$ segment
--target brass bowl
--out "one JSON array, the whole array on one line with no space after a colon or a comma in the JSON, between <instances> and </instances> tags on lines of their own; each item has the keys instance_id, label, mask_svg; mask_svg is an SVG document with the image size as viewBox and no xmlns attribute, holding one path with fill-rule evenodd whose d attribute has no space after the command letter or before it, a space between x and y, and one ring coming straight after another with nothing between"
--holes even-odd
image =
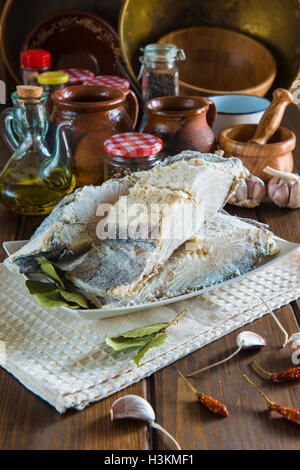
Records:
<instances>
[{"instance_id":1,"label":"brass bowl","mask_svg":"<svg viewBox=\"0 0 300 470\"><path fill-rule=\"evenodd\" d=\"M300 8L298 0L225 0L167 0L125 0L121 11L119 23L119 34L121 42L121 50L129 72L135 80L139 72L140 64L138 59L141 54L140 48L149 43L156 42L164 35L179 29L195 26L211 26L229 29L248 35L259 41L267 47L275 57L278 69L277 75L272 88L282 87L289 89L299 73L300 59Z\"/></svg>"}]
</instances>

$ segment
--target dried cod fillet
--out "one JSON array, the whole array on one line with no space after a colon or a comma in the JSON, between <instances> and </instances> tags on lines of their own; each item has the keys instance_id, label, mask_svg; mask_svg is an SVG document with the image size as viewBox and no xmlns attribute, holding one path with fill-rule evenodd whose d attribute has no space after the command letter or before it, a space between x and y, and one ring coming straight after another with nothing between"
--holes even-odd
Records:
<instances>
[{"instance_id":1,"label":"dried cod fillet","mask_svg":"<svg viewBox=\"0 0 300 470\"><path fill-rule=\"evenodd\" d=\"M177 249L165 263L141 288L137 294L125 297L103 298L96 296L91 281L85 282L84 291L90 293L90 299L97 307L106 304L117 306L136 305L165 298L170 298L219 283L247 272L264 257L276 254L278 250L273 234L262 224L246 219L231 216L225 213L220 213L206 226L204 237L197 235Z\"/></svg>"},{"instance_id":2,"label":"dried cod fillet","mask_svg":"<svg viewBox=\"0 0 300 470\"><path fill-rule=\"evenodd\" d=\"M202 205L196 203L192 198L182 191L174 191L164 188L156 188L152 186L143 186L138 183L129 190L129 194L126 199L128 210L136 204L136 209L132 216L122 217L116 226L116 234L124 233L125 238L109 238L94 244L87 254L81 258L81 262L72 271L67 273L66 277L71 281L75 280L77 287L83 288L87 285L101 296L122 296L138 290L142 284L153 271L170 257L174 250L204 226L204 213ZM153 206L157 208L152 226L148 224ZM115 213L120 215L123 197L115 205ZM114 219L110 221L113 210L104 222L113 225ZM133 233L138 226L138 233Z\"/></svg>"},{"instance_id":3,"label":"dried cod fillet","mask_svg":"<svg viewBox=\"0 0 300 470\"><path fill-rule=\"evenodd\" d=\"M97 242L96 227L101 219L96 214L97 207L101 204L116 204L121 196L128 195L130 190L139 182L145 186L184 192L196 203L202 206L205 220L209 220L224 204L244 175L244 171L241 161L235 158L222 158L214 155L188 151L168 159L149 172L140 172L118 181L109 181L98 187L87 187L81 188L71 195L64 198L43 223L33 236L28 244L5 261L6 266L13 271L25 273L38 271L38 265L34 258L43 256L55 262L69 260L83 253L87 252L93 243ZM181 243L187 239L181 239Z\"/></svg>"},{"instance_id":4,"label":"dried cod fillet","mask_svg":"<svg viewBox=\"0 0 300 470\"><path fill-rule=\"evenodd\" d=\"M101 219L96 213L97 209L100 204L113 204L123 195L128 193L129 188L136 183L135 174L120 180L110 180L104 183L100 186L86 186L78 189L73 193L63 198L50 214L37 229L34 234L26 245L4 261L5 265L12 271L16 272L25 273L34 272L40 269L35 259L37 257L45 257L54 262L66 258L68 259L86 252L96 238L96 227Z\"/></svg>"}]
</instances>

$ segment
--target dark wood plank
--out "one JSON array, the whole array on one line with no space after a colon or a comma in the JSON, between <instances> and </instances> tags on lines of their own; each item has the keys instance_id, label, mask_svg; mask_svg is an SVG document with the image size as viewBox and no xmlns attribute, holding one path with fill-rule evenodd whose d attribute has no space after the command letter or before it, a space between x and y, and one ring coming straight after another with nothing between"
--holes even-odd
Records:
<instances>
[{"instance_id":1,"label":"dark wood plank","mask_svg":"<svg viewBox=\"0 0 300 470\"><path fill-rule=\"evenodd\" d=\"M148 448L148 430L143 422L125 420L110 422L110 409L114 400L128 393L146 396L146 382L142 381L106 399L91 405L82 411L70 410L61 415L50 405L24 388L12 375L1 369L0 374L0 449L5 450L9 449L18 450L108 450L122 449L135 450Z\"/></svg>"},{"instance_id":2,"label":"dark wood plank","mask_svg":"<svg viewBox=\"0 0 300 470\"><path fill-rule=\"evenodd\" d=\"M173 433L176 429L176 437L185 449L299 449L300 443L299 431L296 426L269 414L262 400L241 377L247 371L265 391L271 394L273 399L288 406L299 407L299 385L293 384L275 386L252 373L248 365L255 353L245 352L235 358L229 363L207 372L193 382L202 391L226 402L231 410L231 417L222 420L214 416L193 400L193 395L178 377L176 367L187 373L209 363L219 360L229 353L233 351L237 331L216 342L215 342L155 374L151 384L158 421ZM225 209L232 215L259 220L268 224L275 234L290 241L300 243L300 210L281 209L268 201L255 210L245 209L227 205ZM271 318L268 316L251 324L247 329L261 333L268 341L268 347L255 355L265 367L273 371L280 371L285 368L292 367L291 356L293 351L290 346L283 350L278 347L282 338L281 334ZM291 307L280 308L276 313L290 334L299 330L300 320L300 300ZM287 110L282 124L291 129L300 137L300 111L292 104ZM295 169L299 171L300 165L300 139L294 152ZM154 435L154 445L156 449L168 448L159 435Z\"/></svg>"},{"instance_id":3,"label":"dark wood plank","mask_svg":"<svg viewBox=\"0 0 300 470\"><path fill-rule=\"evenodd\" d=\"M155 374L152 380L152 388L155 395L155 405L158 422L175 435L183 449L220 450L272 449L298 450L300 446L300 433L296 425L269 413L262 398L256 394L242 377L244 373L248 374L260 387L276 401L287 406L299 407L300 392L299 384L281 384L275 385L262 378L251 369L249 365L254 358L267 369L278 372L291 366L291 347L281 350L282 334L269 315L245 327L232 333ZM176 370L178 368L185 374L210 363L220 360L234 351L236 334L245 329L257 332L266 338L267 346L260 351L243 351L229 362L208 371L195 379L189 379L197 389L226 403L231 415L225 419L212 414L196 401L193 394L179 377ZM288 331L295 331L297 327L293 313L289 306L276 311L276 314ZM156 449L169 449L169 444L158 434L154 434L154 445Z\"/></svg>"}]
</instances>

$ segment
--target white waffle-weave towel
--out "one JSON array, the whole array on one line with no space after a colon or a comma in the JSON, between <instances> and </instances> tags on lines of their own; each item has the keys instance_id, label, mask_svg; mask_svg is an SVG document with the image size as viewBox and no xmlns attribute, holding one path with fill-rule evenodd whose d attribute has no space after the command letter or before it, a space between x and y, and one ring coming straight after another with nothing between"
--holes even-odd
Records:
<instances>
[{"instance_id":1,"label":"white waffle-weave towel","mask_svg":"<svg viewBox=\"0 0 300 470\"><path fill-rule=\"evenodd\" d=\"M260 300L262 296L274 310L300 297L300 251L296 251L267 268L225 287L216 289L198 297L159 308L101 320L83 320L61 309L43 309L26 290L23 277L10 272L0 264L0 364L17 378L23 385L55 407L57 411L64 412L69 408L82 409L89 404L114 393L132 384L214 340L266 314L267 310ZM113 336L126 331L160 321L170 321L188 306L188 313L168 330L168 339L163 346L150 350L144 357L139 369L133 361L134 351L115 352L103 342L105 335Z\"/></svg>"}]
</instances>

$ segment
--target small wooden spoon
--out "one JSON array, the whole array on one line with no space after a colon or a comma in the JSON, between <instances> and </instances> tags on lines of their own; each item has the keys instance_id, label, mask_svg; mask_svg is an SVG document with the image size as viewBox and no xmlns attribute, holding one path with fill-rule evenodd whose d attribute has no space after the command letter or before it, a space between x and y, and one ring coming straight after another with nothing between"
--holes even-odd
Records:
<instances>
[{"instance_id":1,"label":"small wooden spoon","mask_svg":"<svg viewBox=\"0 0 300 470\"><path fill-rule=\"evenodd\" d=\"M293 97L291 93L287 90L282 88L278 88L273 93L273 98L271 103L266 110L257 126L254 136L247 142L261 145L266 144L280 126L285 110L288 105L293 102Z\"/></svg>"}]
</instances>

